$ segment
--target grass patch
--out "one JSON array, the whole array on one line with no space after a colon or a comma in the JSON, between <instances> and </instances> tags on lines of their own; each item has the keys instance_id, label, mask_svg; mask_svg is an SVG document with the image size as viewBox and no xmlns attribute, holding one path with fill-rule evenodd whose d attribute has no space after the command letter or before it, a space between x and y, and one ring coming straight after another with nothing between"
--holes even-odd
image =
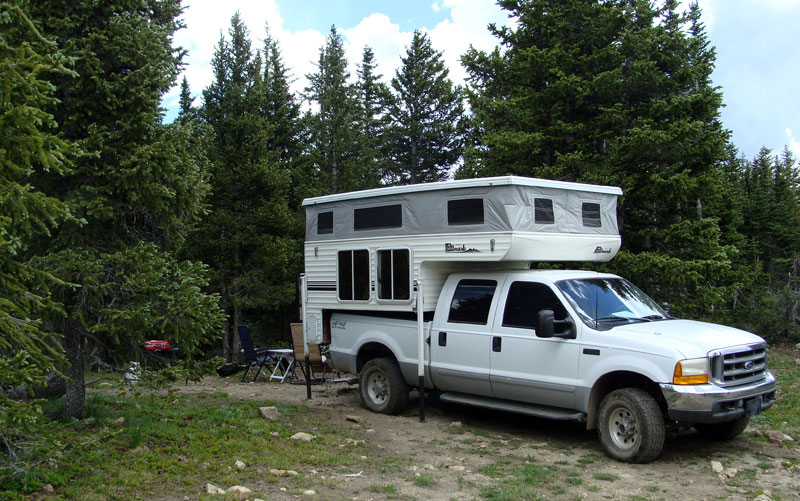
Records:
<instances>
[{"instance_id":1,"label":"grass patch","mask_svg":"<svg viewBox=\"0 0 800 501\"><path fill-rule=\"evenodd\" d=\"M370 492L377 494L397 494L397 489L394 485L390 484L383 484L381 485L372 485L370 488Z\"/></svg>"},{"instance_id":2,"label":"grass patch","mask_svg":"<svg viewBox=\"0 0 800 501\"><path fill-rule=\"evenodd\" d=\"M122 499L158 497L163 494L164 485L170 485L176 496L195 496L198 487L208 482L222 486L256 484L264 478L257 466L301 471L314 468L347 466L358 462L360 457L349 448L338 447L353 433L314 418L309 410L299 406L278 405L281 417L274 423L258 416L257 407L275 404L270 402L230 400L223 392L190 396L182 395L119 397L90 392L86 399L84 420L54 424L56 437L65 447L61 455L53 458L53 462L30 472L38 479L20 492L19 485L0 484L0 498L11 491L20 494L35 492L45 483L51 483L60 497L76 499ZM298 431L308 431L316 437L310 442L294 442L288 438ZM232 466L238 459L248 466L241 472Z\"/></svg>"},{"instance_id":3,"label":"grass patch","mask_svg":"<svg viewBox=\"0 0 800 501\"><path fill-rule=\"evenodd\" d=\"M609 482L613 482L620 479L617 475L604 473L597 473L593 475L593 479L597 480Z\"/></svg>"},{"instance_id":4,"label":"grass patch","mask_svg":"<svg viewBox=\"0 0 800 501\"><path fill-rule=\"evenodd\" d=\"M427 487L432 485L437 481L432 475L428 474L422 473L411 478L411 482L415 485L421 487Z\"/></svg>"},{"instance_id":5,"label":"grass patch","mask_svg":"<svg viewBox=\"0 0 800 501\"><path fill-rule=\"evenodd\" d=\"M762 413L751 418L751 422L764 425L769 428L780 430L792 436L796 435L800 425L800 365L795 362L792 356L793 346L787 345L785 346L771 346L768 357L768 367L776 376L778 385L777 400L773 407Z\"/></svg>"},{"instance_id":6,"label":"grass patch","mask_svg":"<svg viewBox=\"0 0 800 501\"><path fill-rule=\"evenodd\" d=\"M555 467L535 464L528 464L512 468L501 482L491 486L484 486L481 490L481 494L485 499L493 501L506 501L523 499L530 500L543 500L552 498L550 494L544 495L539 493L536 489L545 488L556 494L562 494L565 490L556 484L559 470Z\"/></svg>"}]
</instances>

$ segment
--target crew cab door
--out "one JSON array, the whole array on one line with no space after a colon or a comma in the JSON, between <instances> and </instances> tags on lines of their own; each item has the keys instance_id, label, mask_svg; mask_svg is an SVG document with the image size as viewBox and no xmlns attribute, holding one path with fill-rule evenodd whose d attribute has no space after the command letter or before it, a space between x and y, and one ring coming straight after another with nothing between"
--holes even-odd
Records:
<instances>
[{"instance_id":1,"label":"crew cab door","mask_svg":"<svg viewBox=\"0 0 800 501\"><path fill-rule=\"evenodd\" d=\"M497 292L500 285L495 279L464 279L459 280L451 291L449 304L440 302L439 308L448 309L444 311L437 311L437 316L441 314L441 319L434 323L430 339L430 371L434 385L440 390L461 392L487 396L492 396L490 377L491 328L489 324L498 304Z\"/></svg>"},{"instance_id":2,"label":"crew cab door","mask_svg":"<svg viewBox=\"0 0 800 501\"><path fill-rule=\"evenodd\" d=\"M549 338L538 338L535 332L538 315L541 310L549 309L554 312L556 320L562 320L568 317L567 310L549 285L532 281L513 281L503 292L500 298L500 306L495 316L492 337L493 346L490 358L490 379L494 397L567 408L574 408L579 362L580 345L576 339Z\"/></svg>"}]
</instances>

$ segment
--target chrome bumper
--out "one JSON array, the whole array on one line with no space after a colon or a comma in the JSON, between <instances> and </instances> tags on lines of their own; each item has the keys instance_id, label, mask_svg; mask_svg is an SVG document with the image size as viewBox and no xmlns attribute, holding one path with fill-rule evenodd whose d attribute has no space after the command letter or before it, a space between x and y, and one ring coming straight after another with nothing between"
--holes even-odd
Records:
<instances>
[{"instance_id":1,"label":"chrome bumper","mask_svg":"<svg viewBox=\"0 0 800 501\"><path fill-rule=\"evenodd\" d=\"M750 416L757 414L771 407L775 401L775 393L776 387L774 375L768 371L764 380L746 386L731 388L723 388L714 384L694 385L676 385L663 383L659 385L667 404L669 418L678 421L697 423L715 423L733 420L745 415Z\"/></svg>"}]
</instances>

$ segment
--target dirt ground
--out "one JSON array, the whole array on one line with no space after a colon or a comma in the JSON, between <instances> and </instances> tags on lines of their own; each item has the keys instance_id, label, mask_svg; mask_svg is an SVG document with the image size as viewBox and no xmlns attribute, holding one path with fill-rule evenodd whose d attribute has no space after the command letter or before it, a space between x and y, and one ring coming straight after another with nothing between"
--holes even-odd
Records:
<instances>
[{"instance_id":1,"label":"dirt ground","mask_svg":"<svg viewBox=\"0 0 800 501\"><path fill-rule=\"evenodd\" d=\"M269 493L269 499L333 499L337 500L402 499L434 500L513 499L514 469L533 464L548 468L549 478L533 487L541 499L679 499L686 500L727 499L800 499L800 452L796 442L779 445L766 441L758 427L751 424L743 434L732 441L719 443L704 440L690 429L669 432L661 458L645 466L620 463L604 456L596 434L575 423L562 423L436 402L427 402L425 423L420 423L416 391L406 411L397 417L371 413L359 405L358 385L334 384L306 400L306 386L263 382L241 383L236 376L229 378L208 377L200 383L177 388L180 392L191 393L225 391L231 398L264 400L307 406L317 417L353 430L358 440L364 440L371 455L351 471L301 471L311 482L315 494L304 493L289 481L250 487ZM711 468L714 461L722 463L722 473ZM347 421L346 416L355 416L359 422Z\"/></svg>"}]
</instances>

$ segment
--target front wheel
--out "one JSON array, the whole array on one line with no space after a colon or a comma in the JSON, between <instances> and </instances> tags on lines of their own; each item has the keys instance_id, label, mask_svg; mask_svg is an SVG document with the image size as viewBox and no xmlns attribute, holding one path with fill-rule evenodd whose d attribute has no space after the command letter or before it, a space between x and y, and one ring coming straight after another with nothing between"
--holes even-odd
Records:
<instances>
[{"instance_id":1,"label":"front wheel","mask_svg":"<svg viewBox=\"0 0 800 501\"><path fill-rule=\"evenodd\" d=\"M665 440L665 426L661 409L652 396L645 391L637 388L623 388L609 393L601 402L599 411L598 434L607 455L616 460L632 463L645 463L655 460L660 454Z\"/></svg>"},{"instance_id":2,"label":"front wheel","mask_svg":"<svg viewBox=\"0 0 800 501\"><path fill-rule=\"evenodd\" d=\"M396 361L390 358L378 358L368 361L364 366L360 375L360 394L362 405L373 412L387 414L398 414L406 407L410 390Z\"/></svg>"},{"instance_id":3,"label":"front wheel","mask_svg":"<svg viewBox=\"0 0 800 501\"><path fill-rule=\"evenodd\" d=\"M734 438L743 432L748 424L749 418L746 416L742 416L735 420L726 422L711 424L695 424L695 428L699 434L708 439L713 440L729 440Z\"/></svg>"}]
</instances>

